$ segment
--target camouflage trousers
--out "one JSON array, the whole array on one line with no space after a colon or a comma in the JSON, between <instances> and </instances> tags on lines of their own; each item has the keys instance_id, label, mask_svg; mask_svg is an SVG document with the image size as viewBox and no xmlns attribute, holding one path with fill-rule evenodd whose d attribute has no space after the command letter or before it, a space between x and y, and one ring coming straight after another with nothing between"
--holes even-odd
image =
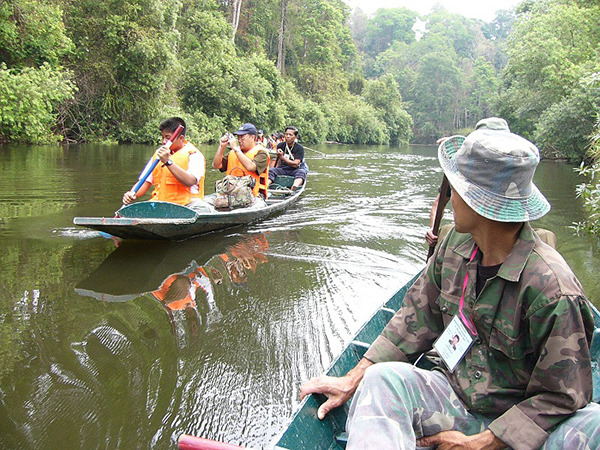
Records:
<instances>
[{"instance_id":1,"label":"camouflage trousers","mask_svg":"<svg viewBox=\"0 0 600 450\"><path fill-rule=\"evenodd\" d=\"M349 434L347 450L364 450L368 449L403 450L416 449L416 439L447 430L457 430L469 436L484 431L492 420L484 417L471 414L457 396L442 372L422 370L407 363L393 363L379 363L369 367L353 399L346 427ZM592 403L557 426L540 450L600 450L600 405Z\"/></svg>"}]
</instances>

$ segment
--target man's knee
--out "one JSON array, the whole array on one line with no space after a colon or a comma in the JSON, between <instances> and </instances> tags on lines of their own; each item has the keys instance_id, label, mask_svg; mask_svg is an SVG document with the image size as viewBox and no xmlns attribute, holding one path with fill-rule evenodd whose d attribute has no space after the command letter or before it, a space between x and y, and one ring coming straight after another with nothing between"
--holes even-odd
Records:
<instances>
[{"instance_id":1,"label":"man's knee","mask_svg":"<svg viewBox=\"0 0 600 450\"><path fill-rule=\"evenodd\" d=\"M414 368L410 364L401 362L387 362L374 364L368 367L364 374L363 383L370 384L380 385L384 384L396 386L400 384L411 384L414 377Z\"/></svg>"},{"instance_id":2,"label":"man's knee","mask_svg":"<svg viewBox=\"0 0 600 450\"><path fill-rule=\"evenodd\" d=\"M584 450L600 449L600 404L592 403L579 410L574 414L556 427L542 448L544 450L551 450L560 448L571 449Z\"/></svg>"}]
</instances>

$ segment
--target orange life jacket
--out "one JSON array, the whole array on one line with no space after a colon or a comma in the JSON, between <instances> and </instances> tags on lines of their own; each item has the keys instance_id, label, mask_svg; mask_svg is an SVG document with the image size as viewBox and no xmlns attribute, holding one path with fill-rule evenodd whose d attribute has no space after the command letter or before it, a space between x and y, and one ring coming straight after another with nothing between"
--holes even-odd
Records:
<instances>
[{"instance_id":1,"label":"orange life jacket","mask_svg":"<svg viewBox=\"0 0 600 450\"><path fill-rule=\"evenodd\" d=\"M262 145L257 144L254 148L246 152L245 155L252 160L261 150L267 153L267 166L264 172L259 175L255 172L248 172L239 160L235 151L230 151L228 155L226 175L241 176L250 175L255 181L255 185L252 192L256 198L261 192L266 200L267 196L267 192L268 170L270 159L268 152Z\"/></svg>"},{"instance_id":2,"label":"orange life jacket","mask_svg":"<svg viewBox=\"0 0 600 450\"><path fill-rule=\"evenodd\" d=\"M191 188L178 181L167 167L159 163L152 173L155 188L152 194L152 200L165 201L185 205L189 204L193 198L197 198L204 199L204 175L198 182L198 194L192 193ZM171 155L171 160L184 170L188 170L190 154L198 153L204 157L200 151L190 143L186 142L185 146Z\"/></svg>"}]
</instances>

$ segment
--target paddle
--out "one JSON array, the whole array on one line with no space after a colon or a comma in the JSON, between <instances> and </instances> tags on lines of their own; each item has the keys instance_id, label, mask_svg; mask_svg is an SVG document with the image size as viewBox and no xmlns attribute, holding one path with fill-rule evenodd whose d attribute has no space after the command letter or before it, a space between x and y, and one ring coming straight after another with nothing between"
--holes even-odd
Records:
<instances>
[{"instance_id":1,"label":"paddle","mask_svg":"<svg viewBox=\"0 0 600 450\"><path fill-rule=\"evenodd\" d=\"M142 174L137 184L133 187L132 191L136 194L144 183L148 177L153 171L161 160L157 157L147 171ZM169 149L173 143L179 136L183 131L184 129L182 125L178 125L177 129L175 130L170 138L170 139L163 145Z\"/></svg>"},{"instance_id":2,"label":"paddle","mask_svg":"<svg viewBox=\"0 0 600 450\"><path fill-rule=\"evenodd\" d=\"M448 191L449 183L447 178L444 174L440 188L439 200L437 206L435 213L433 226L432 230L433 234L437 236L439 231L441 221L444 209L447 203L448 199ZM427 259L429 259L435 250L435 246L429 246Z\"/></svg>"}]
</instances>

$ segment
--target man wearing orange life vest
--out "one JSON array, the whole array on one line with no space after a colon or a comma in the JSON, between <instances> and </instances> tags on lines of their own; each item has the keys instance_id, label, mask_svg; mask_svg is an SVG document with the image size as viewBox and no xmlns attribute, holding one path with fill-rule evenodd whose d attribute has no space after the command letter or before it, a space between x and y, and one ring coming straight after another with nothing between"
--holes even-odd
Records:
<instances>
[{"instance_id":1,"label":"man wearing orange life vest","mask_svg":"<svg viewBox=\"0 0 600 450\"><path fill-rule=\"evenodd\" d=\"M237 141L235 138L231 138L226 134L221 138L219 146L213 160L212 167L226 173L226 175L241 176L249 175L255 180L255 185L253 189L253 193L256 198L260 195L265 199L267 195L267 188L269 157L268 151L262 145L257 143L257 130L253 124L245 123L233 134L237 136ZM223 154L228 143L231 149L227 154Z\"/></svg>"},{"instance_id":2,"label":"man wearing orange life vest","mask_svg":"<svg viewBox=\"0 0 600 450\"><path fill-rule=\"evenodd\" d=\"M152 196L152 200L165 201L184 205L188 205L196 201L201 201L204 196L205 159L203 154L193 145L185 139L187 128L183 118L173 117L162 122L159 127L164 143L150 160L142 173L158 158L161 162L156 167L140 188L136 195L133 191L126 192L123 197L123 204L127 205L131 203L137 198L145 194L151 185L155 186ZM164 145L171 137L179 125L183 126L184 130L172 143L170 149Z\"/></svg>"}]
</instances>

